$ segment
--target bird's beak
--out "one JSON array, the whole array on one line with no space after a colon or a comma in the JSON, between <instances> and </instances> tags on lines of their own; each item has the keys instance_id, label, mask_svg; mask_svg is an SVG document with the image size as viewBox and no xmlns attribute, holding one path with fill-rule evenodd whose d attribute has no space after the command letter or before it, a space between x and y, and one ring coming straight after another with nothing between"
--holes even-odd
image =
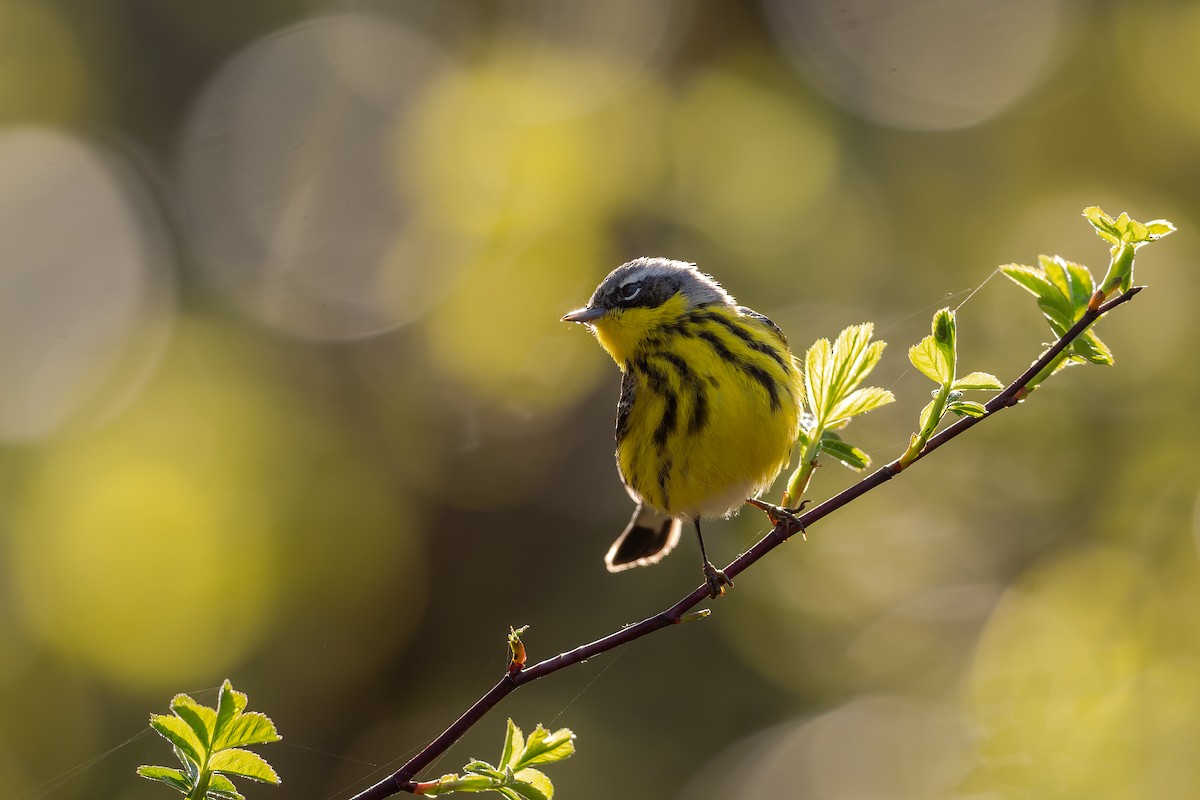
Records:
<instances>
[{"instance_id":1,"label":"bird's beak","mask_svg":"<svg viewBox=\"0 0 1200 800\"><path fill-rule=\"evenodd\" d=\"M602 317L606 312L604 308L586 307L569 312L561 318L561 321L565 321L581 323L590 323L595 321Z\"/></svg>"}]
</instances>

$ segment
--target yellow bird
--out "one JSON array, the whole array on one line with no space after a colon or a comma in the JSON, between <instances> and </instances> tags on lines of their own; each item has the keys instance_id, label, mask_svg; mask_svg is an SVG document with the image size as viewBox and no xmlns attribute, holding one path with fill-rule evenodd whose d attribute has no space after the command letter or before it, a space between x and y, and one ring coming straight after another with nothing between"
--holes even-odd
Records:
<instances>
[{"instance_id":1,"label":"yellow bird","mask_svg":"<svg viewBox=\"0 0 1200 800\"><path fill-rule=\"evenodd\" d=\"M610 572L657 563L679 542L681 521L691 521L697 532L709 596L718 597L732 581L707 559L699 521L726 516L768 488L789 461L801 420L802 377L781 330L767 317L737 304L715 279L687 263L660 258L640 258L619 266L603 280L585 307L566 314L562 320L586 324L623 372L616 421L616 459L621 479L637 507L629 524L610 548L604 560Z\"/></svg>"}]
</instances>

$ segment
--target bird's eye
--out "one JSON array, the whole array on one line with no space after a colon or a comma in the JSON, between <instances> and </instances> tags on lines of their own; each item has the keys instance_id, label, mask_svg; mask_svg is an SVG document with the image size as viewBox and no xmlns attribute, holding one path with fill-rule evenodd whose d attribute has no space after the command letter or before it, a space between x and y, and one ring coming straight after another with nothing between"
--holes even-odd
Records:
<instances>
[{"instance_id":1,"label":"bird's eye","mask_svg":"<svg viewBox=\"0 0 1200 800\"><path fill-rule=\"evenodd\" d=\"M642 287L640 282L635 281L619 286L618 293L622 301L629 301L635 298L640 292Z\"/></svg>"}]
</instances>

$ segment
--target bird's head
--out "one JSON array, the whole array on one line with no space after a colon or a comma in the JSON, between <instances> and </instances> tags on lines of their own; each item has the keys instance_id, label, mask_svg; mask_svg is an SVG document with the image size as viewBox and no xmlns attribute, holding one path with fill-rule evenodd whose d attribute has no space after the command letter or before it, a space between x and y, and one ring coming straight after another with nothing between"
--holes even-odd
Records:
<instances>
[{"instance_id":1,"label":"bird's head","mask_svg":"<svg viewBox=\"0 0 1200 800\"><path fill-rule=\"evenodd\" d=\"M734 300L712 277L701 272L693 264L661 258L642 257L624 264L612 271L599 285L586 306L564 315L561 320L586 324L591 327L600 342L621 367L643 341L664 325L673 322L692 309L708 305L734 305Z\"/></svg>"}]
</instances>

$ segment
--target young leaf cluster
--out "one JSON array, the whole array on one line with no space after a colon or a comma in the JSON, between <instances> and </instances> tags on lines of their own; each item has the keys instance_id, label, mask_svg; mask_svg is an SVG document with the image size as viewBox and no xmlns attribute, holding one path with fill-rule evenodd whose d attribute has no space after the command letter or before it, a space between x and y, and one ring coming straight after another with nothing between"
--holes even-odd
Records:
<instances>
[{"instance_id":1,"label":"young leaf cluster","mask_svg":"<svg viewBox=\"0 0 1200 800\"><path fill-rule=\"evenodd\" d=\"M1093 226L1100 237L1110 243L1110 267L1093 302L1096 306L1117 291L1124 292L1132 287L1134 254L1143 245L1161 238L1173 232L1176 226L1164 219L1153 220L1147 223L1142 223L1132 219L1124 211L1115 219L1098 207L1090 207L1083 210L1083 215Z\"/></svg>"},{"instance_id":2,"label":"young leaf cluster","mask_svg":"<svg viewBox=\"0 0 1200 800\"><path fill-rule=\"evenodd\" d=\"M1135 252L1142 246L1170 234L1176 228L1164 219L1142 224L1123 213L1114 219L1097 207L1089 207L1082 212L1101 238L1110 243L1110 266L1098 290L1089 268L1056 256L1040 256L1038 267L1016 264L999 267L1005 275L1034 295L1056 338L1064 334L1090 310L1094 309L1116 291L1128 291L1132 285ZM1030 392L1056 371L1072 364L1082 363L1113 364L1113 355L1107 345L1089 327L1027 384L1024 394Z\"/></svg>"},{"instance_id":3,"label":"young leaf cluster","mask_svg":"<svg viewBox=\"0 0 1200 800\"><path fill-rule=\"evenodd\" d=\"M278 784L280 780L273 768L259 755L243 748L250 745L279 741L281 737L271 719L258 712L246 712L247 694L235 691L227 678L221 686L216 709L202 705L186 694L176 694L171 703L172 714L150 715L151 727L170 742L184 769L156 766L140 766L136 772L143 777L167 784L191 800L244 800L228 776L240 777L260 782Z\"/></svg>"},{"instance_id":4,"label":"young leaf cluster","mask_svg":"<svg viewBox=\"0 0 1200 800\"><path fill-rule=\"evenodd\" d=\"M970 390L998 391L1004 387L993 374L982 372L973 372L961 378L956 377L957 365L956 315L950 308L943 308L934 315L931 326L931 334L909 349L909 359L915 368L938 385L931 400L922 410L919 419L919 430L911 436L909 446L898 462L898 467L904 467L916 459L946 413L953 413L960 416L983 417L987 411L981 403L962 399L962 392Z\"/></svg>"},{"instance_id":5,"label":"young leaf cluster","mask_svg":"<svg viewBox=\"0 0 1200 800\"><path fill-rule=\"evenodd\" d=\"M1087 267L1052 256L1039 256L1039 267L1014 264L1000 266L1002 273L1034 295L1056 338L1061 336L1084 315L1095 292L1093 278ZM1114 362L1111 351L1090 328L1075 339L1055 366L1056 370L1075 363L1092 363L1110 365Z\"/></svg>"},{"instance_id":6,"label":"young leaf cluster","mask_svg":"<svg viewBox=\"0 0 1200 800\"><path fill-rule=\"evenodd\" d=\"M893 393L878 387L859 387L879 361L887 343L872 340L873 324L866 323L845 328L832 344L828 339L819 339L807 351L804 364L804 401L809 412L803 419L799 441L801 453L798 467L789 480L783 504L787 508L797 506L817 465L819 457L823 452L851 469L864 470L871 462L865 452L842 439L836 431L846 426L853 418L894 401Z\"/></svg>"},{"instance_id":7,"label":"young leaf cluster","mask_svg":"<svg viewBox=\"0 0 1200 800\"><path fill-rule=\"evenodd\" d=\"M480 760L473 760L464 765L463 774L452 773L430 782L417 784L413 793L435 796L455 792L495 792L510 800L551 800L555 788L545 773L534 767L565 760L575 752L575 734L566 727L551 733L539 723L526 740L521 730L509 719L502 753L496 766Z\"/></svg>"}]
</instances>

